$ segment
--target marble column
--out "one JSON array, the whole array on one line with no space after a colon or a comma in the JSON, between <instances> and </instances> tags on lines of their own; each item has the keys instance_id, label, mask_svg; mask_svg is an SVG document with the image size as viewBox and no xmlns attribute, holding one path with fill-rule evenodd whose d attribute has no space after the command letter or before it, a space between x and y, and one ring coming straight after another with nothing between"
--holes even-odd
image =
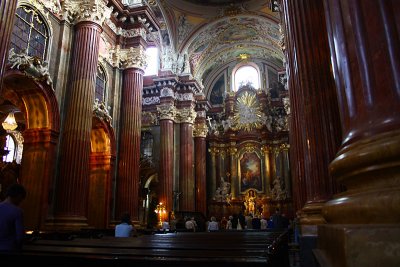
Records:
<instances>
[{"instance_id":1,"label":"marble column","mask_svg":"<svg viewBox=\"0 0 400 267\"><path fill-rule=\"evenodd\" d=\"M219 151L217 147L210 146L209 150L208 150L211 156L211 163L210 170L211 168L210 178L208 182L209 186L209 194L208 196L211 200L214 196L216 191L216 178L217 174L216 163L216 157Z\"/></svg>"},{"instance_id":2,"label":"marble column","mask_svg":"<svg viewBox=\"0 0 400 267\"><path fill-rule=\"evenodd\" d=\"M267 145L263 145L261 148L262 154L264 157L264 163L265 171L264 169L265 177L265 181L264 179L265 185L265 192L268 197L271 197L271 177L272 179L271 173L270 154L270 147Z\"/></svg>"},{"instance_id":3,"label":"marble column","mask_svg":"<svg viewBox=\"0 0 400 267\"><path fill-rule=\"evenodd\" d=\"M207 193L206 170L206 137L208 130L205 121L205 117L195 123L195 128L193 134L194 138L195 154L195 190L196 198L195 196L196 211L201 212L205 215L207 214Z\"/></svg>"},{"instance_id":4,"label":"marble column","mask_svg":"<svg viewBox=\"0 0 400 267\"><path fill-rule=\"evenodd\" d=\"M66 7L74 16L75 30L74 43L72 57L69 85L66 95L66 100L64 112L64 121L61 135L59 176L57 182L57 188L55 212L55 223L61 227L72 228L78 228L87 225L88 190L90 169L89 165L90 149L90 135L92 127L92 112L94 100L95 81L98 61L99 44L100 36L102 29L101 25L105 18L110 14L111 10L107 8L104 2L99 0L91 0L84 4L80 5L70 5Z\"/></svg>"},{"instance_id":5,"label":"marble column","mask_svg":"<svg viewBox=\"0 0 400 267\"><path fill-rule=\"evenodd\" d=\"M179 197L179 195L174 195L174 133L174 122L176 114L176 107L174 106L173 91L172 89L168 89L172 94L172 96L161 97L161 104L157 108L159 113L160 127L160 134L161 138L160 143L160 162L159 183L160 187L159 196L159 201L164 203L167 211L171 211L177 208L173 203L178 203L174 199L174 197Z\"/></svg>"},{"instance_id":6,"label":"marble column","mask_svg":"<svg viewBox=\"0 0 400 267\"><path fill-rule=\"evenodd\" d=\"M18 0L0 0L0 37L1 35L0 44L0 95L2 91L4 73L7 62L7 58L9 47L12 32L14 24L14 20Z\"/></svg>"},{"instance_id":7,"label":"marble column","mask_svg":"<svg viewBox=\"0 0 400 267\"><path fill-rule=\"evenodd\" d=\"M178 115L180 123L180 145L179 180L180 192L182 192L180 204L180 210L187 211L195 211L195 191L194 166L193 157L194 153L193 146L193 124L196 117L196 113L193 106L191 106L179 109Z\"/></svg>"},{"instance_id":8,"label":"marble column","mask_svg":"<svg viewBox=\"0 0 400 267\"><path fill-rule=\"evenodd\" d=\"M329 63L331 58L327 36L325 19L323 13L323 3L319 0L282 0L286 39L286 48L285 52L287 57L291 115L289 138L290 140L292 174L296 190L294 192L296 201L295 208L302 208L304 215L301 219L301 224L311 226L303 228L303 234L316 234L316 225L324 222L321 209L326 201L330 199L336 191L335 183L328 170L329 164L334 157L340 144L341 132L335 85Z\"/></svg>"},{"instance_id":9,"label":"marble column","mask_svg":"<svg viewBox=\"0 0 400 267\"><path fill-rule=\"evenodd\" d=\"M144 46L139 46L121 51L121 57L123 70L123 80L121 104L121 114L118 164L118 171L116 185L116 203L115 214L117 220L125 212L129 212L133 220L139 220L139 189L140 179L139 174L141 126L142 95L143 85L143 76L146 63L145 50Z\"/></svg>"},{"instance_id":10,"label":"marble column","mask_svg":"<svg viewBox=\"0 0 400 267\"><path fill-rule=\"evenodd\" d=\"M231 145L228 149L229 154L230 158L230 173L231 181L229 181L231 184L231 189L232 199L237 199L239 195L239 187L238 172L237 163L238 165L237 158L237 153L236 142L231 142L230 145Z\"/></svg>"},{"instance_id":11,"label":"marble column","mask_svg":"<svg viewBox=\"0 0 400 267\"><path fill-rule=\"evenodd\" d=\"M398 254L400 229L400 85L400 2L396 0L354 1L324 0L325 13L332 59L332 66L335 77L343 136L341 148L330 165L330 170L334 178L346 187L346 191L337 195L323 207L323 214L328 224L318 229L320 235L319 244L331 266L377 266L381 264L388 266L400 266L400 259Z\"/></svg>"}]
</instances>

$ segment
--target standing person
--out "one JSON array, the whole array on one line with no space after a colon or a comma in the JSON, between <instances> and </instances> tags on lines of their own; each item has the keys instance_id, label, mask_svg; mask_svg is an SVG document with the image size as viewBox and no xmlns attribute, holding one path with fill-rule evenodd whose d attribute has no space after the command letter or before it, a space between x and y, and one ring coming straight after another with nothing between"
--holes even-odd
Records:
<instances>
[{"instance_id":1,"label":"standing person","mask_svg":"<svg viewBox=\"0 0 400 267\"><path fill-rule=\"evenodd\" d=\"M208 229L209 233L211 231L215 231L219 230L219 225L214 216L213 217L212 215L211 220L208 225Z\"/></svg>"},{"instance_id":2,"label":"standing person","mask_svg":"<svg viewBox=\"0 0 400 267\"><path fill-rule=\"evenodd\" d=\"M23 239L25 235L25 231L23 223L23 211L19 206L21 202L25 199L26 195L26 190L22 185L18 184L12 184L8 189L5 196L6 197L4 201L0 203L0 251L18 251L22 249Z\"/></svg>"},{"instance_id":3,"label":"standing person","mask_svg":"<svg viewBox=\"0 0 400 267\"><path fill-rule=\"evenodd\" d=\"M132 226L130 214L128 213L124 213L121 218L121 223L116 225L115 230L115 237L131 237L136 229Z\"/></svg>"},{"instance_id":4,"label":"standing person","mask_svg":"<svg viewBox=\"0 0 400 267\"><path fill-rule=\"evenodd\" d=\"M276 208L275 213L276 214L272 215L273 228L277 229L281 229L284 228L284 220L282 216L279 208Z\"/></svg>"}]
</instances>

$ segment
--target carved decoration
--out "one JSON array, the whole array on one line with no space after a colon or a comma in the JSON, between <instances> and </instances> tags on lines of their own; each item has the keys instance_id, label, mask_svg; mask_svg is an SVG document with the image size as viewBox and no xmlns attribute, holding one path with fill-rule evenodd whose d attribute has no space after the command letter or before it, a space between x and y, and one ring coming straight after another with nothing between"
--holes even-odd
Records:
<instances>
[{"instance_id":1,"label":"carved decoration","mask_svg":"<svg viewBox=\"0 0 400 267\"><path fill-rule=\"evenodd\" d=\"M160 102L160 98L157 96L153 96L151 97L147 97L143 98L142 105L147 106L145 105L150 105L159 104Z\"/></svg>"},{"instance_id":2,"label":"carved decoration","mask_svg":"<svg viewBox=\"0 0 400 267\"><path fill-rule=\"evenodd\" d=\"M89 21L94 22L100 25L102 25L105 20L110 17L112 10L111 6L110 8L106 6L107 1L101 0L64 0L63 5L64 15L67 20L72 23L74 22L77 23L84 21Z\"/></svg>"},{"instance_id":3,"label":"carved decoration","mask_svg":"<svg viewBox=\"0 0 400 267\"><path fill-rule=\"evenodd\" d=\"M208 132L208 128L205 123L196 123L193 132L193 136L196 137L206 137Z\"/></svg>"},{"instance_id":4,"label":"carved decoration","mask_svg":"<svg viewBox=\"0 0 400 267\"><path fill-rule=\"evenodd\" d=\"M258 129L262 127L262 122L263 114L260 109L256 98L256 94L247 92L246 92L237 99L236 107L234 116L233 120L235 124L234 128L238 130L242 129L246 131L250 131L253 129Z\"/></svg>"},{"instance_id":5,"label":"carved decoration","mask_svg":"<svg viewBox=\"0 0 400 267\"><path fill-rule=\"evenodd\" d=\"M159 120L165 120L163 119L171 120L175 120L176 114L177 116L177 111L175 106L173 105L167 104L165 105L161 105L157 107L157 110L159 114Z\"/></svg>"},{"instance_id":6,"label":"carved decoration","mask_svg":"<svg viewBox=\"0 0 400 267\"><path fill-rule=\"evenodd\" d=\"M121 49L120 52L120 61L123 68L137 68L143 70L145 69L147 65L147 61L146 59L147 57L145 53L145 49L140 45L136 47L131 47L128 49Z\"/></svg>"},{"instance_id":7,"label":"carved decoration","mask_svg":"<svg viewBox=\"0 0 400 267\"><path fill-rule=\"evenodd\" d=\"M192 101L194 100L193 93L188 93L180 94L176 93L175 95L175 99L179 100L180 101Z\"/></svg>"},{"instance_id":8,"label":"carved decoration","mask_svg":"<svg viewBox=\"0 0 400 267\"><path fill-rule=\"evenodd\" d=\"M105 103L96 99L95 100L93 107L93 115L99 118L100 119L105 121L111 125L111 122L112 118L109 113L109 109L111 109L111 107L106 107Z\"/></svg>"},{"instance_id":9,"label":"carved decoration","mask_svg":"<svg viewBox=\"0 0 400 267\"><path fill-rule=\"evenodd\" d=\"M183 108L178 110L177 115L177 120L181 123L189 123L193 124L196 118L197 114L193 107L188 107L190 108Z\"/></svg>"},{"instance_id":10,"label":"carved decoration","mask_svg":"<svg viewBox=\"0 0 400 267\"><path fill-rule=\"evenodd\" d=\"M157 117L153 112L142 112L142 127L147 127L152 126L158 124Z\"/></svg>"},{"instance_id":11,"label":"carved decoration","mask_svg":"<svg viewBox=\"0 0 400 267\"><path fill-rule=\"evenodd\" d=\"M12 69L17 69L23 71L27 76L32 78L38 81L45 81L47 84L52 86L52 80L49 73L48 68L48 63L44 61L37 57L32 57L27 55L23 53L17 55L14 51L14 48L10 48L8 59Z\"/></svg>"},{"instance_id":12,"label":"carved decoration","mask_svg":"<svg viewBox=\"0 0 400 267\"><path fill-rule=\"evenodd\" d=\"M172 89L168 87L165 87L161 89L160 93L160 97L171 97L175 98L175 95L173 89Z\"/></svg>"}]
</instances>

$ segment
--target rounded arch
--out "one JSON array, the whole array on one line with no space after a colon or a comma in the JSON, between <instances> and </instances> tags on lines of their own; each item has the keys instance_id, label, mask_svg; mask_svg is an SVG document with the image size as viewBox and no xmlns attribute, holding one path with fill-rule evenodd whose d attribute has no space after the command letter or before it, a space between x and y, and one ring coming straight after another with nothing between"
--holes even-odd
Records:
<instances>
[{"instance_id":1,"label":"rounded arch","mask_svg":"<svg viewBox=\"0 0 400 267\"><path fill-rule=\"evenodd\" d=\"M60 126L60 117L58 105L56 97L52 87L44 81L39 81L24 75L20 70L8 69L5 73L3 86L2 97L20 110L23 115L23 122L26 127L22 127L23 145L22 161L20 166L19 179L26 188L29 193L26 200L22 204L23 208L26 212L26 217L25 224L27 229L40 229L44 226L52 204L52 196L56 162L57 148Z\"/></svg>"},{"instance_id":2,"label":"rounded arch","mask_svg":"<svg viewBox=\"0 0 400 267\"><path fill-rule=\"evenodd\" d=\"M240 82L242 82L242 79L237 75L246 75L243 77L246 77L248 82L252 82L253 83L252 87L256 88L254 89L259 89L261 85L261 73L260 69L256 63L252 62L241 62L234 67L232 71L231 80L232 91L238 91L240 87Z\"/></svg>"},{"instance_id":3,"label":"rounded arch","mask_svg":"<svg viewBox=\"0 0 400 267\"><path fill-rule=\"evenodd\" d=\"M3 98L8 100L21 110L20 111L24 114L26 122L26 129L34 129L45 128L58 133L60 129L60 117L58 103L53 88L44 82L37 81L25 75L20 70L7 70L4 76L4 89L2 93Z\"/></svg>"},{"instance_id":4,"label":"rounded arch","mask_svg":"<svg viewBox=\"0 0 400 267\"><path fill-rule=\"evenodd\" d=\"M101 119L97 117L93 117L92 131L91 136L91 153L98 153L100 152L110 154L108 155L116 157L116 141L114 131L110 124Z\"/></svg>"},{"instance_id":5,"label":"rounded arch","mask_svg":"<svg viewBox=\"0 0 400 267\"><path fill-rule=\"evenodd\" d=\"M43 5L36 2L34 2L26 0L19 0L17 4L17 9L24 6L29 8L35 11L40 17L45 25L48 35L48 39L45 50L45 56L43 59L44 61L49 62L51 51L53 35L53 31L52 24L49 17L50 12L49 12L45 10Z\"/></svg>"}]
</instances>

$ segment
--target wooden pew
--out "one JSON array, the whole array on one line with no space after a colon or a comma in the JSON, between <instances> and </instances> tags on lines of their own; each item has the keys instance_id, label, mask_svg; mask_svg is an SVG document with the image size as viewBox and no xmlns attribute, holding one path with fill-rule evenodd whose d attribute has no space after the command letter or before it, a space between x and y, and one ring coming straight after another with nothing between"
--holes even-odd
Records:
<instances>
[{"instance_id":1,"label":"wooden pew","mask_svg":"<svg viewBox=\"0 0 400 267\"><path fill-rule=\"evenodd\" d=\"M237 231L233 232L221 231L220 232L182 233L177 233L150 235L144 235L134 238L116 238L106 236L100 239L84 238L77 238L70 240L43 240L39 239L25 245L23 251L18 254L0 254L0 262L12 261L14 265L25 262L39 263L43 267L63 267L126 266L137 266L141 264L148 266L190 266L198 267L206 265L208 267L216 266L221 267L227 266L254 267L260 266L267 267L287 267L285 256L288 260L285 251L285 232L249 231Z\"/></svg>"}]
</instances>

